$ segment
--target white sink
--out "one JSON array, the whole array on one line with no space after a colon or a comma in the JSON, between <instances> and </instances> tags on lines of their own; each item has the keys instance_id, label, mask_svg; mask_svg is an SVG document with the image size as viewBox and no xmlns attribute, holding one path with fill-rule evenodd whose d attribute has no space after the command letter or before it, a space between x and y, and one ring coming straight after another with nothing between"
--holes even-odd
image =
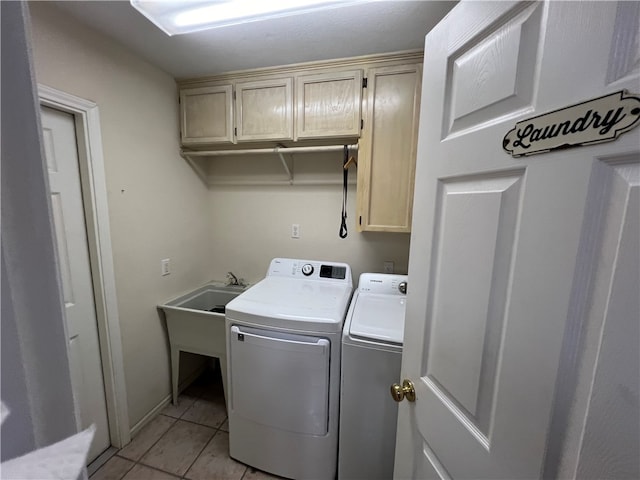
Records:
<instances>
[{"instance_id":1,"label":"white sink","mask_svg":"<svg viewBox=\"0 0 640 480\"><path fill-rule=\"evenodd\" d=\"M249 287L231 286L213 282L159 306L164 312L166 320L171 350L172 376L172 398L174 405L177 404L180 351L189 352L218 358L221 369L225 399L227 394L227 377L225 323L224 306Z\"/></svg>"}]
</instances>

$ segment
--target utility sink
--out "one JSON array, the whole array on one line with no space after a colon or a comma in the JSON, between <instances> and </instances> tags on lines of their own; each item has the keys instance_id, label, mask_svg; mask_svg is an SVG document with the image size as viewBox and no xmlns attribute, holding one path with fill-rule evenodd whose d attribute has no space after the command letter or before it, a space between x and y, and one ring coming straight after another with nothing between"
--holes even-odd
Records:
<instances>
[{"instance_id":1,"label":"utility sink","mask_svg":"<svg viewBox=\"0 0 640 480\"><path fill-rule=\"evenodd\" d=\"M164 311L166 320L171 350L172 378L172 404L177 405L180 351L189 352L218 358L220 363L224 392L226 401L227 389L226 340L225 335L225 305L249 287L242 286L226 286L222 283L212 282L157 307Z\"/></svg>"}]
</instances>

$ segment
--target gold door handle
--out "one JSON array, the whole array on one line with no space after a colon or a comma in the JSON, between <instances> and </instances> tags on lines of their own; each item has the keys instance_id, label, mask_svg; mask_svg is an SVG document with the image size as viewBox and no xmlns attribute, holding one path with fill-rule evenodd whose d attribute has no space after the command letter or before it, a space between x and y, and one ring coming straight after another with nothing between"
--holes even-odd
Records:
<instances>
[{"instance_id":1,"label":"gold door handle","mask_svg":"<svg viewBox=\"0 0 640 480\"><path fill-rule=\"evenodd\" d=\"M390 390L392 398L397 402L401 402L405 398L410 402L414 402L416 398L415 388L413 382L405 378L401 386L396 383L392 384Z\"/></svg>"}]
</instances>

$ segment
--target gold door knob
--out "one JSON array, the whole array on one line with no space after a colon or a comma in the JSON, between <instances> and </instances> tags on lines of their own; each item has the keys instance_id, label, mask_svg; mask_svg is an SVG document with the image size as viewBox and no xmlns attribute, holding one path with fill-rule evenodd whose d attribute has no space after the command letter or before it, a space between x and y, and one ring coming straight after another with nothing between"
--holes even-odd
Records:
<instances>
[{"instance_id":1,"label":"gold door knob","mask_svg":"<svg viewBox=\"0 0 640 480\"><path fill-rule=\"evenodd\" d=\"M416 400L415 387L411 380L405 379L401 386L396 383L392 384L390 389L392 398L397 402L402 401L405 397L409 402L413 402Z\"/></svg>"}]
</instances>

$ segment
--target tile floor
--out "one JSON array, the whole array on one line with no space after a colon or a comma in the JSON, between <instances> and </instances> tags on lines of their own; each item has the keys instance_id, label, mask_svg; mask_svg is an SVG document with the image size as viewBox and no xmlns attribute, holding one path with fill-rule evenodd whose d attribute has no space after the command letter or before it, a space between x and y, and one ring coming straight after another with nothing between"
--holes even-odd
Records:
<instances>
[{"instance_id":1,"label":"tile floor","mask_svg":"<svg viewBox=\"0 0 640 480\"><path fill-rule=\"evenodd\" d=\"M170 404L153 420L142 429L129 444L117 452L102 466L91 475L90 480L174 480L178 479L199 480L266 480L279 478L249 467L230 458L228 450L228 423L220 376L208 371L179 396L177 406Z\"/></svg>"}]
</instances>

